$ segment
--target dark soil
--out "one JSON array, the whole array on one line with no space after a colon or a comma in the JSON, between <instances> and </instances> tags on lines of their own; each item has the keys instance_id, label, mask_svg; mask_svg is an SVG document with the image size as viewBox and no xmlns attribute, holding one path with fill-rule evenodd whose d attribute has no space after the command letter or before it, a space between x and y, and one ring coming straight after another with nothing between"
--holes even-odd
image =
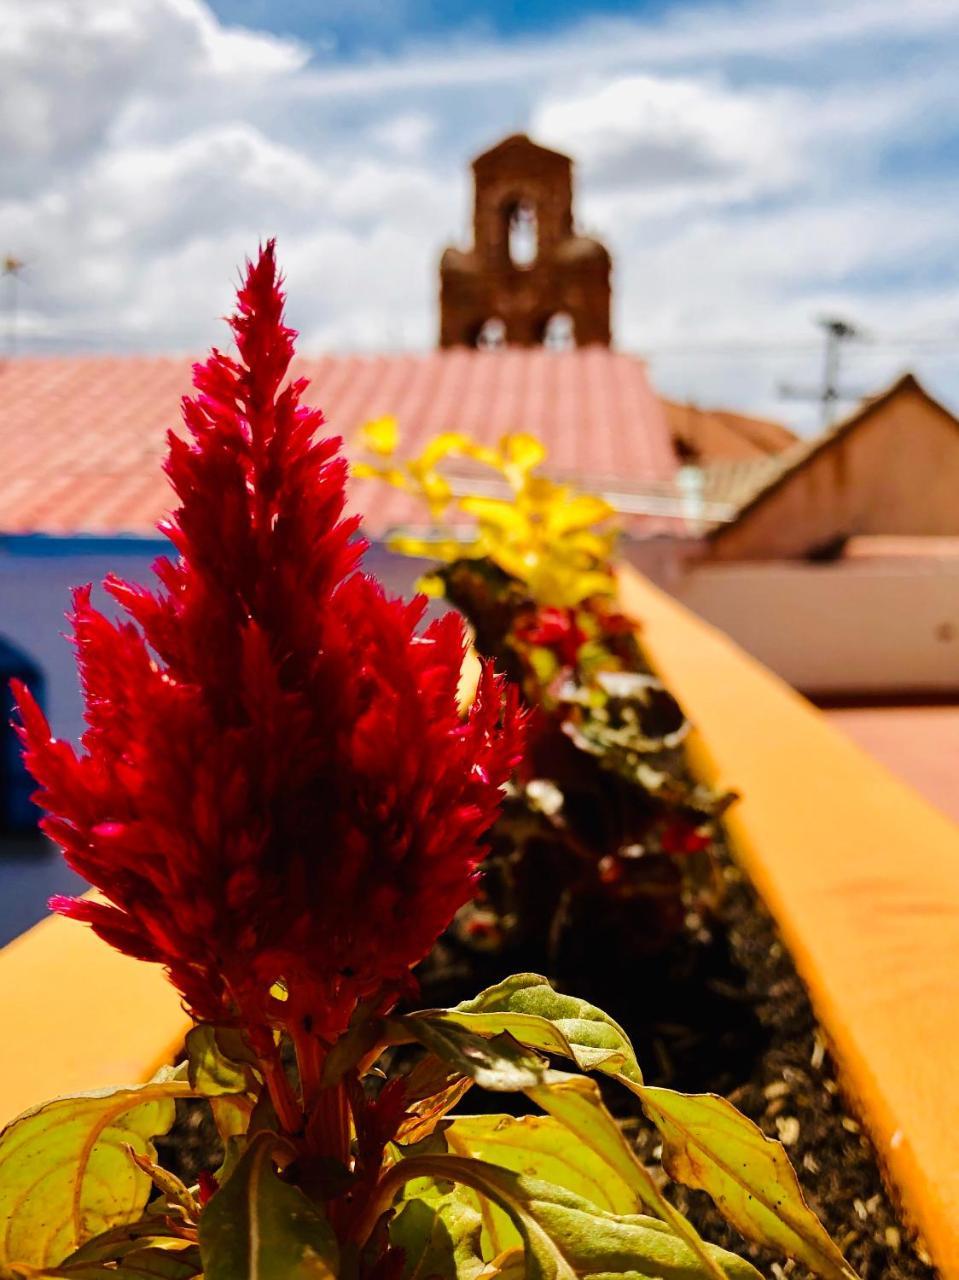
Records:
<instances>
[{"instance_id":1,"label":"dark soil","mask_svg":"<svg viewBox=\"0 0 959 1280\"><path fill-rule=\"evenodd\" d=\"M769 1135L784 1141L807 1199L863 1280L934 1280L937 1275L922 1247L905 1227L883 1183L874 1150L838 1086L835 1070L803 985L773 923L750 885L734 867L727 865L728 895L724 910L731 954L746 978L746 989L768 1041L746 1077L725 1095ZM775 1255L744 1244L736 1231L728 1227L707 1196L670 1184L669 1197L689 1216L705 1238L750 1258L766 1275L806 1280L810 1273L795 1263L779 1263ZM623 1126L635 1131L639 1151L650 1158L659 1151L655 1134L637 1120L625 1121Z\"/></svg>"},{"instance_id":2,"label":"dark soil","mask_svg":"<svg viewBox=\"0 0 959 1280\"><path fill-rule=\"evenodd\" d=\"M154 1138L160 1165L174 1173L189 1186L195 1185L202 1170L213 1172L222 1164L224 1153L209 1105L199 1099L176 1102L176 1121L168 1134Z\"/></svg>"},{"instance_id":3,"label":"dark soil","mask_svg":"<svg viewBox=\"0 0 959 1280\"><path fill-rule=\"evenodd\" d=\"M680 1089L722 1093L770 1135L784 1141L808 1200L863 1280L935 1280L937 1274L898 1213L885 1188L872 1146L838 1087L835 1069L803 986L772 921L743 875L727 862L723 928L697 927L664 953L618 973L601 936L574 950L578 970L573 977L561 958L552 977L562 989L591 1000L621 1021L631 1036L647 1081ZM519 949L486 953L469 950L450 938L439 944L418 974L422 989L418 1007L441 1007L471 996L509 973L544 969L543 957ZM215 1128L205 1104L178 1104L178 1121L169 1136L158 1140L161 1161L191 1183L201 1168L215 1168L220 1159ZM688 1215L706 1239L750 1258L764 1274L776 1280L808 1280L806 1269L743 1242L704 1195L667 1183L668 1195ZM637 1115L633 1097L619 1087L604 1088L604 1095L643 1156L658 1168L657 1135ZM471 1090L461 1107L464 1112L526 1110L523 1098Z\"/></svg>"},{"instance_id":4,"label":"dark soil","mask_svg":"<svg viewBox=\"0 0 959 1280\"><path fill-rule=\"evenodd\" d=\"M414 1007L447 1007L472 996L512 973L543 972L559 989L592 1002L624 1024L649 1082L691 1091L729 1092L748 1076L766 1044L767 1033L756 1014L745 976L722 931L699 927L683 934L658 956L632 956L628 965L615 955L615 929L607 915L593 936L580 934L568 953L550 965L539 949L519 946L493 953L470 951L451 938L441 941L417 972L421 990ZM493 1108L502 1110L503 1095L492 1097ZM475 1091L466 1104L475 1108Z\"/></svg>"}]
</instances>

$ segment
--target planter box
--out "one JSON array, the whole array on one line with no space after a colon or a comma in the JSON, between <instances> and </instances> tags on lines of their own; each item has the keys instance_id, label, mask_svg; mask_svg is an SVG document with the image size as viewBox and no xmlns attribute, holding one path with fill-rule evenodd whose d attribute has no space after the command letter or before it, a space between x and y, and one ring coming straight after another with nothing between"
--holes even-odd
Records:
<instances>
[{"instance_id":1,"label":"planter box","mask_svg":"<svg viewBox=\"0 0 959 1280\"><path fill-rule=\"evenodd\" d=\"M4 1029L5 1050L0 1066L0 1126L31 1106L61 1094L80 1092L120 1083L144 1081L178 1052L190 1022L160 969L115 953L87 928L60 917L50 916L0 951L0 1024Z\"/></svg>"},{"instance_id":2,"label":"planter box","mask_svg":"<svg viewBox=\"0 0 959 1280\"><path fill-rule=\"evenodd\" d=\"M959 830L833 729L802 699L728 640L631 571L623 571L623 609L643 620L643 645L698 727L690 748L692 765L707 783L738 788L745 798L729 813L729 839L784 934L872 1139L945 1278L959 1280L959 1161L955 1154L959 1099L951 1084L959 1038ZM0 1124L27 1106L60 1093L146 1078L173 1056L189 1024L158 969L121 957L74 923L49 918L0 953L0 1012L9 1042L21 1048L0 1062Z\"/></svg>"},{"instance_id":3,"label":"planter box","mask_svg":"<svg viewBox=\"0 0 959 1280\"><path fill-rule=\"evenodd\" d=\"M690 743L691 766L709 784L738 788L744 798L727 815L730 844L779 925L877 1151L944 1278L959 1278L959 1097L953 1083L959 1035L959 829L828 724L818 711L734 644L628 569L620 576L623 610L642 621L646 654L679 697L697 730Z\"/></svg>"}]
</instances>

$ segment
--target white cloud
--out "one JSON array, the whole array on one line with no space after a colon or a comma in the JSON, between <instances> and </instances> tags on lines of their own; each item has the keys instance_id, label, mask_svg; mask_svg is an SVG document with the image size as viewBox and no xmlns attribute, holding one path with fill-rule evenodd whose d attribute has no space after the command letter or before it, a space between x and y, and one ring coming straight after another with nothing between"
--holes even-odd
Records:
<instances>
[{"instance_id":1,"label":"white cloud","mask_svg":"<svg viewBox=\"0 0 959 1280\"><path fill-rule=\"evenodd\" d=\"M736 200L775 191L792 183L804 158L789 119L796 96L783 91L733 92L713 77L694 78L630 74L585 84L582 89L552 94L537 106L532 117L532 135L567 151L576 159L582 184L596 195L632 191L642 203Z\"/></svg>"},{"instance_id":2,"label":"white cloud","mask_svg":"<svg viewBox=\"0 0 959 1280\"><path fill-rule=\"evenodd\" d=\"M949 54L959 48L959 5L953 0L778 1L676 10L676 16L590 23L532 43L454 39L351 65L316 59L297 41L223 25L202 0L0 0L0 250L27 259L20 293L22 345L38 348L196 349L218 336L236 265L266 235L277 234L288 275L292 318L312 349L427 347L435 340L436 263L443 244L468 234L468 157L521 126L578 158L579 218L614 250L618 344L657 352L653 373L666 390L776 412L776 380L814 378L819 364L811 318L836 307L878 331L941 333L957 310L956 178L932 159L897 184L894 165L959 130ZM851 358L873 383L911 359L959 399L959 380L928 346L907 349L876 346ZM702 349L727 343L721 356Z\"/></svg>"},{"instance_id":3,"label":"white cloud","mask_svg":"<svg viewBox=\"0 0 959 1280\"><path fill-rule=\"evenodd\" d=\"M307 61L307 51L296 43L267 34L224 29L201 0L28 0L0 0L0 144L4 157L4 190L27 190L55 173L76 168L123 127L126 111L151 102L173 102L200 89L211 92L243 82L258 84L299 70Z\"/></svg>"},{"instance_id":4,"label":"white cloud","mask_svg":"<svg viewBox=\"0 0 959 1280\"><path fill-rule=\"evenodd\" d=\"M420 156L435 133L436 122L423 111L410 111L377 123L371 131L371 138L402 157Z\"/></svg>"}]
</instances>

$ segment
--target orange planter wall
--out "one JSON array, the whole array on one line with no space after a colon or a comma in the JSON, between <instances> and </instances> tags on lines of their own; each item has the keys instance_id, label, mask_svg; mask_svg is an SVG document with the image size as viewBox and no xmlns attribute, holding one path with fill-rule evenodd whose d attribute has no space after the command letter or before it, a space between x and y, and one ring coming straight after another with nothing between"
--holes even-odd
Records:
<instances>
[{"instance_id":1,"label":"orange planter wall","mask_svg":"<svg viewBox=\"0 0 959 1280\"><path fill-rule=\"evenodd\" d=\"M704 779L739 790L743 798L728 814L731 844L779 925L833 1046L849 1090L859 1103L880 1156L901 1191L906 1211L916 1220L944 1278L959 1279L959 1093L954 1085L959 1049L959 829L832 727L818 711L734 644L631 571L622 572L623 609L641 622L648 657L683 703L697 730L690 747L693 765Z\"/></svg>"},{"instance_id":2,"label":"orange planter wall","mask_svg":"<svg viewBox=\"0 0 959 1280\"><path fill-rule=\"evenodd\" d=\"M159 968L120 955L100 940L86 927L59 917L49 917L0 951L0 1016L4 1050L0 1064L0 1126L30 1106L59 1095L148 1079L160 1066L172 1060L190 1024Z\"/></svg>"}]
</instances>

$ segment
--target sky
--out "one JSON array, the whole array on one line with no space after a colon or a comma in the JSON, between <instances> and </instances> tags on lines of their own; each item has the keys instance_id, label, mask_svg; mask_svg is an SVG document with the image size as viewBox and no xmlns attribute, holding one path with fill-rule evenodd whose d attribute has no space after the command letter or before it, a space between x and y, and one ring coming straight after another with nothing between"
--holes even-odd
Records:
<instances>
[{"instance_id":1,"label":"sky","mask_svg":"<svg viewBox=\"0 0 959 1280\"><path fill-rule=\"evenodd\" d=\"M770 415L808 431L818 424L816 405L781 393L818 387L823 344L816 319L837 314L865 333L843 351L842 381L852 396L876 391L907 367L959 409L959 0L730 0L726 2L503 0L473 5L417 0L0 0L0 253L23 261L16 277L0 280L0 342L21 352L197 352L219 340L238 266L267 235L275 235L288 279L290 316L307 351L430 349L436 339L437 258L446 243L469 244L469 158L519 129L575 157L579 227L604 239L614 256L614 343L647 358L653 383L665 394Z\"/></svg>"}]
</instances>

